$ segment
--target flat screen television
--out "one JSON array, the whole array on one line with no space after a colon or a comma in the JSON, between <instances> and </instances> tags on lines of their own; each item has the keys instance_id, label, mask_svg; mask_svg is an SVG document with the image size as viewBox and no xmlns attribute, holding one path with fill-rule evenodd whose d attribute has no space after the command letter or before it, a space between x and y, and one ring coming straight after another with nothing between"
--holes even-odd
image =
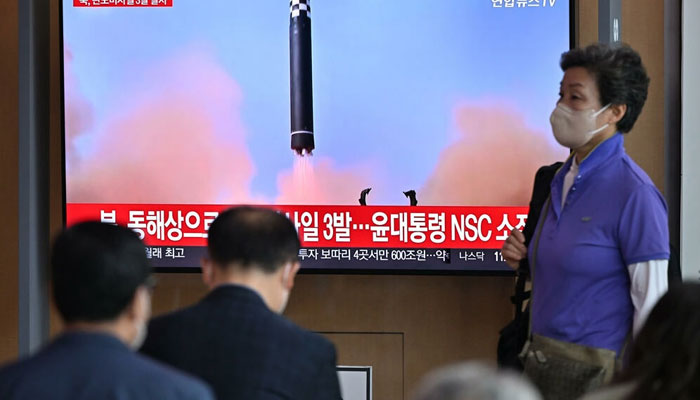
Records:
<instances>
[{"instance_id":1,"label":"flat screen television","mask_svg":"<svg viewBox=\"0 0 700 400\"><path fill-rule=\"evenodd\" d=\"M305 271L365 272L502 273L508 271L498 250L510 229L523 227L536 168L565 158L568 152L553 139L548 118L556 103L561 72L558 64L560 55L571 47L572 0L438 0L434 1L378 0L314 0L311 18L311 58L315 150L302 158L290 149L290 3L279 1L194 0L64 0L62 6L62 45L66 224L90 218L129 226L143 238L154 267L164 270L195 270L205 252L207 227L220 211L233 205L254 204L279 209L296 224L303 247L299 255Z\"/></svg>"}]
</instances>

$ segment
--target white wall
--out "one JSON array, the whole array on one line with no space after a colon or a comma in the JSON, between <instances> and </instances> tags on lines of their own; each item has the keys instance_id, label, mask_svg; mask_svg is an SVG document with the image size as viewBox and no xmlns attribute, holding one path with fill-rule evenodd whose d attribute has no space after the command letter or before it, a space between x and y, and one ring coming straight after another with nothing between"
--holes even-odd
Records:
<instances>
[{"instance_id":1,"label":"white wall","mask_svg":"<svg viewBox=\"0 0 700 400\"><path fill-rule=\"evenodd\" d=\"M684 0L682 14L681 93L682 102L681 137L681 259L684 280L700 281L700 71L700 10L700 0Z\"/></svg>"}]
</instances>

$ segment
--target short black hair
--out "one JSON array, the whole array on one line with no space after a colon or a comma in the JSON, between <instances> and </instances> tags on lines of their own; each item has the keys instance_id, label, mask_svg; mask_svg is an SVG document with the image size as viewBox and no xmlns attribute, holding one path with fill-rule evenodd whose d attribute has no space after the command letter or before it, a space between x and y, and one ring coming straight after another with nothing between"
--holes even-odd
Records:
<instances>
[{"instance_id":1,"label":"short black hair","mask_svg":"<svg viewBox=\"0 0 700 400\"><path fill-rule=\"evenodd\" d=\"M210 258L221 267L225 267L233 263L244 268L256 267L267 273L272 273L288 262L298 260L300 244L296 230L292 222L285 216L271 209L247 206L242 206L229 209L221 213L212 223L208 232L208 249Z\"/></svg>"},{"instance_id":2,"label":"short black hair","mask_svg":"<svg viewBox=\"0 0 700 400\"><path fill-rule=\"evenodd\" d=\"M137 288L147 282L150 276L151 269L147 259L144 246L135 233L127 228L96 222L83 222L70 227L60 234L54 242L51 258L51 276L54 301L65 322L96 322L113 320L123 312L132 300Z\"/></svg>"},{"instance_id":3,"label":"short black hair","mask_svg":"<svg viewBox=\"0 0 700 400\"><path fill-rule=\"evenodd\" d=\"M601 105L614 104L623 104L627 105L627 111L621 120L617 124L617 128L625 134L631 130L641 112L647 97L650 80L642 63L640 55L626 44L612 45L597 43L583 48L576 48L562 54L560 65L563 71L573 67L583 67L595 77L599 93Z\"/></svg>"}]
</instances>

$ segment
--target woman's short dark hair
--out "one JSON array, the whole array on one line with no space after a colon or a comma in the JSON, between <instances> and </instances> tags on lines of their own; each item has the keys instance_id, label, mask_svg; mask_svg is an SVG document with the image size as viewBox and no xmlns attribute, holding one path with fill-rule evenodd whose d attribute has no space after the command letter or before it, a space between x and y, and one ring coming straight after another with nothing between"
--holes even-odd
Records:
<instances>
[{"instance_id":1,"label":"woman's short dark hair","mask_svg":"<svg viewBox=\"0 0 700 400\"><path fill-rule=\"evenodd\" d=\"M247 206L241 206L229 209L221 213L210 226L208 233L208 249L210 258L221 267L225 267L231 264L236 264L244 268L254 267L269 273L275 272L287 262L298 260L300 244L294 224L285 216L271 209Z\"/></svg>"},{"instance_id":2,"label":"woman's short dark hair","mask_svg":"<svg viewBox=\"0 0 700 400\"><path fill-rule=\"evenodd\" d=\"M631 351L629 367L620 380L635 384L636 388L629 398L639 400L666 398L671 399L700 399L700 324L700 283L683 283L670 289L658 302L649 315L644 326L637 336Z\"/></svg>"},{"instance_id":3,"label":"woman's short dark hair","mask_svg":"<svg viewBox=\"0 0 700 400\"><path fill-rule=\"evenodd\" d=\"M617 124L617 128L625 134L631 130L641 112L647 97L650 80L642 63L640 55L628 45L610 45L598 43L582 48L576 48L562 54L560 65L563 71L573 67L583 67L595 77L599 93L601 105L614 104L623 104L627 105L627 111L621 120Z\"/></svg>"},{"instance_id":4,"label":"woman's short dark hair","mask_svg":"<svg viewBox=\"0 0 700 400\"><path fill-rule=\"evenodd\" d=\"M127 228L96 222L85 222L74 225L63 232L55 239L51 259L51 277L54 299L58 310L65 322L95 322L112 320L119 316L131 302L138 287L146 283L150 276L150 266L147 259L144 246L135 233Z\"/></svg>"}]
</instances>

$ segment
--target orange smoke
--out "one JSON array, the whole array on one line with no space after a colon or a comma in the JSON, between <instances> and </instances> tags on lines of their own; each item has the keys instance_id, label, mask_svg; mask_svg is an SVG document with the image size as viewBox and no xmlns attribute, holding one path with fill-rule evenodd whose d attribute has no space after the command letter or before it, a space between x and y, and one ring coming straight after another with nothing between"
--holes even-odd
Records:
<instances>
[{"instance_id":1,"label":"orange smoke","mask_svg":"<svg viewBox=\"0 0 700 400\"><path fill-rule=\"evenodd\" d=\"M112 115L99 135L95 151L81 161L81 165L67 181L67 201L72 202L154 203L240 203L250 201L249 186L254 170L245 142L245 132L240 116L241 91L236 84L208 53L200 51L188 51L151 68L150 72L142 73L145 78L139 87L123 89L123 99L116 115Z\"/></svg>"},{"instance_id":2,"label":"orange smoke","mask_svg":"<svg viewBox=\"0 0 700 400\"><path fill-rule=\"evenodd\" d=\"M419 192L419 198L424 205L476 205L515 206L528 205L535 173L539 167L565 158L567 153L565 149L551 144L546 135L528 128L521 114L507 106L496 104L490 106L463 104L455 110L455 120L459 133L458 140L443 151L435 169Z\"/></svg>"},{"instance_id":3,"label":"orange smoke","mask_svg":"<svg viewBox=\"0 0 700 400\"><path fill-rule=\"evenodd\" d=\"M91 105L83 95L72 67L73 55L67 43L64 48L64 74L65 100L65 132L66 154L71 157L67 160L70 168L74 168L77 161L77 150L74 145L76 139L87 132L93 125L93 110Z\"/></svg>"},{"instance_id":4,"label":"orange smoke","mask_svg":"<svg viewBox=\"0 0 700 400\"><path fill-rule=\"evenodd\" d=\"M72 53L66 49L66 149L68 156L67 202L75 203L169 203L204 204L271 203L271 199L257 198L251 194L251 181L255 170L246 142L246 131L241 118L242 95L239 86L207 51L190 49L149 68L141 66L130 72L134 87L123 87L103 125L94 127L92 107L80 92L77 79L71 68ZM462 104L454 112L459 137L443 151L431 175L418 192L419 205L525 205L530 197L534 174L538 167L565 158L566 150L552 144L545 135L528 128L523 118L518 112L499 104L489 106ZM368 200L370 204L389 195L381 168L352 166L339 168L328 158L307 158L296 159L293 169L278 174L276 204L356 204L361 190L368 187L374 188ZM75 140L90 131L95 144L81 154L76 151ZM397 204L406 204L406 200L396 192Z\"/></svg>"},{"instance_id":5,"label":"orange smoke","mask_svg":"<svg viewBox=\"0 0 700 400\"><path fill-rule=\"evenodd\" d=\"M357 205L360 192L366 187L373 186L369 183L378 179L372 176L371 169L353 168L337 169L330 158L315 159L308 157L296 157L293 171L285 171L278 176L278 190L279 194L276 200L276 204L322 204L345 205Z\"/></svg>"}]
</instances>

